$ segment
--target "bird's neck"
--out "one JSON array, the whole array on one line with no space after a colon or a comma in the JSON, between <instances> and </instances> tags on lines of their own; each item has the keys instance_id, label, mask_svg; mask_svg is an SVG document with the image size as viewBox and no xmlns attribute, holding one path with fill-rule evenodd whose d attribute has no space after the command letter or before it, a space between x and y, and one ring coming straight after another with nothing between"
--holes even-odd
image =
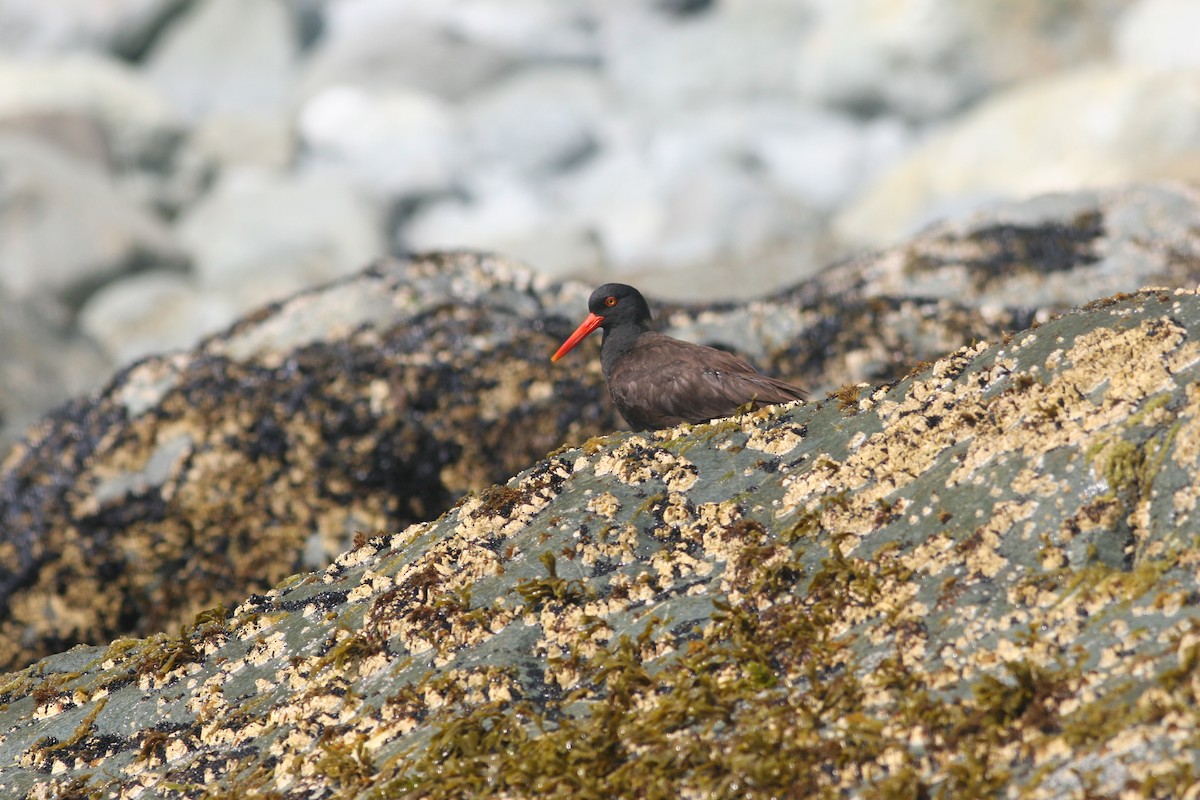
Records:
<instances>
[{"instance_id":1,"label":"bird's neck","mask_svg":"<svg viewBox=\"0 0 1200 800\"><path fill-rule=\"evenodd\" d=\"M641 335L649 330L648 321L631 324L625 324L615 328L604 330L600 356L603 373L607 379L617 362L625 355L633 349Z\"/></svg>"}]
</instances>

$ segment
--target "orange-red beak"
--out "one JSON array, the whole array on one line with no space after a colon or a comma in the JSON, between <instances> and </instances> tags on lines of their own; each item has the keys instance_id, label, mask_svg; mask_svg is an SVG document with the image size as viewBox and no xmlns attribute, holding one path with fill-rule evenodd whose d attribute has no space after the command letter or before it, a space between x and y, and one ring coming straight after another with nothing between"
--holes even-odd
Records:
<instances>
[{"instance_id":1,"label":"orange-red beak","mask_svg":"<svg viewBox=\"0 0 1200 800\"><path fill-rule=\"evenodd\" d=\"M594 331L604 321L604 317L589 312L588 316L575 331L560 347L551 357L551 361L555 362L576 346L581 341Z\"/></svg>"}]
</instances>

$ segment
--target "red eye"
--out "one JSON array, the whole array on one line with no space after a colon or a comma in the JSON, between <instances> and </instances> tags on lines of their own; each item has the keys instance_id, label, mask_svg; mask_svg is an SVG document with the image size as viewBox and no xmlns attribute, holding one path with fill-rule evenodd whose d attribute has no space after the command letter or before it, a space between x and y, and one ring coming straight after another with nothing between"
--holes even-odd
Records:
<instances>
[{"instance_id":1,"label":"red eye","mask_svg":"<svg viewBox=\"0 0 1200 800\"><path fill-rule=\"evenodd\" d=\"M608 307L614 307L617 303L617 298L614 296L610 296L605 299L605 305Z\"/></svg>"}]
</instances>

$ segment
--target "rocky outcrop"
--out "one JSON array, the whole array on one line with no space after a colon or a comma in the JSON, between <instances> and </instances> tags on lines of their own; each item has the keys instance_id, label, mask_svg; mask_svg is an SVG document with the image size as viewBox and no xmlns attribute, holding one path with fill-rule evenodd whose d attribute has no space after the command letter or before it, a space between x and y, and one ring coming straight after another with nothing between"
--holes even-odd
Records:
<instances>
[{"instance_id":1,"label":"rocky outcrop","mask_svg":"<svg viewBox=\"0 0 1200 800\"><path fill-rule=\"evenodd\" d=\"M384 263L355 278L266 309L189 353L147 359L121 372L101 394L70 403L50 416L13 450L0 472L0 662L15 666L74 644L174 629L200 609L265 589L289 574L326 565L360 535L435 517L463 494L510 476L564 441L615 426L614 416L598 403L598 372L584 383L571 371L549 369L548 357L570 322L542 324L556 291L498 259L464 254Z\"/></svg>"},{"instance_id":2,"label":"rocky outcrop","mask_svg":"<svg viewBox=\"0 0 1200 800\"><path fill-rule=\"evenodd\" d=\"M97 396L76 401L47 418L0 467L0 664L15 668L75 644L177 629L201 608L234 604L295 572L323 567L361 534L433 519L467 492L504 480L559 445L620 428L590 349L553 368L545 359L578 321L591 286L552 284L497 256L456 253L380 263L364 273L265 309L189 353L147 359L122 372ZM1007 207L967 224L942 225L900 247L839 265L773 299L741 304L659 306L660 323L677 336L740 351L773 374L795 380L819 396L897 380L916 366L973 341L996 339L1095 295L1149 285L1194 286L1200 278L1200 253L1191 224L1196 191L1185 187L1160 186L1041 198Z\"/></svg>"},{"instance_id":3,"label":"rocky outcrop","mask_svg":"<svg viewBox=\"0 0 1200 800\"><path fill-rule=\"evenodd\" d=\"M291 577L233 610L209 609L179 632L71 650L6 678L0 690L0 782L31 797L171 791L179 796L357 797L569 794L576 796L989 796L1058 797L1078 794L1180 797L1193 785L1196 669L1200 645L1197 574L1200 296L1181 289L1113 297L1021 333L961 349L890 386L847 389L824 401L647 434L616 433L556 451L506 483L472 494L436 521L362 537L327 569Z\"/></svg>"},{"instance_id":4,"label":"rocky outcrop","mask_svg":"<svg viewBox=\"0 0 1200 800\"><path fill-rule=\"evenodd\" d=\"M1200 243L1195 222L1200 212L1200 191L1187 184L1160 184L1042 196L999 206L958 221L943 222L898 245L838 264L764 301L706 308L684 307L685 315L664 314L682 336L720 342L753 355L778 374L799 376L826 392L848 383L881 383L899 378L921 361L931 360L972 341L996 338L1100 297L1150 286L1192 287L1200 283Z\"/></svg>"}]
</instances>

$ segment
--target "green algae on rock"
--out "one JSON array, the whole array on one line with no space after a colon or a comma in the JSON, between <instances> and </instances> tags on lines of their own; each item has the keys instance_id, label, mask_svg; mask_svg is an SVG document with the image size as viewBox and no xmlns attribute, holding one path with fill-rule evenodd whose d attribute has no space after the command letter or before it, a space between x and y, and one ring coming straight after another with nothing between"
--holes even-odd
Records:
<instances>
[{"instance_id":1,"label":"green algae on rock","mask_svg":"<svg viewBox=\"0 0 1200 800\"><path fill-rule=\"evenodd\" d=\"M436 521L361 540L329 567L250 598L228 616L210 612L177 635L68 651L0 680L0 782L30 796L349 797L573 796L766 797L1184 796L1198 789L1200 635L1197 468L1200 463L1200 297L1190 292L1147 291L1081 310L999 343L966 347L891 386L859 391L850 415L842 401L769 408L716 423L641 434L617 434L558 451L498 488L469 496Z\"/></svg>"}]
</instances>

